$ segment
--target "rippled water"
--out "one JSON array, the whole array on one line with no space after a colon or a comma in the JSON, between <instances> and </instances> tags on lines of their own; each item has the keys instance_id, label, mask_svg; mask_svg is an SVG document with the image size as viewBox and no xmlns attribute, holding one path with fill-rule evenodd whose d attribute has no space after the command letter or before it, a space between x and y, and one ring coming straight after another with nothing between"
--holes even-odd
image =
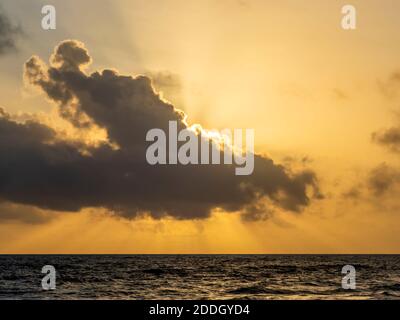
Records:
<instances>
[{"instance_id":1,"label":"rippled water","mask_svg":"<svg viewBox=\"0 0 400 320\"><path fill-rule=\"evenodd\" d=\"M0 299L400 299L400 256L394 255L361 255L354 256L344 255L122 255L0 255ZM41 287L41 268L45 265L54 265L57 271L57 287L55 291L44 291ZM341 289L342 267L347 264L353 265L357 272L357 290Z\"/></svg>"}]
</instances>

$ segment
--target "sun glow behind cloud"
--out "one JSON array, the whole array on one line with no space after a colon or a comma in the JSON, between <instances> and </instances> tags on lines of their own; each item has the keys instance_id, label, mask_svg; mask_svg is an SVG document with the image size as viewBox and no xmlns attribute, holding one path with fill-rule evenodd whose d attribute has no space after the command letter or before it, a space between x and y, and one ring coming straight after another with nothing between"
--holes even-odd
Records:
<instances>
[{"instance_id":1,"label":"sun glow behind cloud","mask_svg":"<svg viewBox=\"0 0 400 320\"><path fill-rule=\"evenodd\" d=\"M174 252L184 253L257 252L393 252L398 250L400 221L396 214L399 205L395 200L396 187L390 188L384 202L372 198L365 180L370 169L384 162L395 167L400 165L399 158L371 141L371 133L394 125L396 121L392 111L397 110L398 100L384 97L377 84L379 79L383 84L399 66L398 19L387 13L397 11L390 6L400 6L388 1L354 1L361 14L358 31L345 34L339 27L340 0L324 3L313 1L303 6L294 1L282 1L277 5L263 1L253 1L244 6L228 1L127 2L119 1L92 11L90 1L81 5L87 16L78 26L68 22L80 13L72 4L58 2L57 6L65 15L56 34L44 35L34 27L36 22L28 16L22 18L34 36L22 43L20 54L0 60L2 70L0 92L3 97L0 104L15 112L21 112L20 119L28 117L24 112L42 111L41 121L53 128L66 140L83 142L92 147L110 139L101 127L83 133L47 110L55 107L40 95L28 93L21 98L21 65L34 53L46 58L60 39L77 38L93 49L94 63L87 72L115 66L122 74L143 74L160 71L172 72L179 77L178 87L169 92L160 86L165 98L189 115L188 123L201 123L202 129L195 125L190 126L195 131L200 130L220 142L224 138L202 128L254 128L256 132L256 150L293 169L310 167L317 172L326 198L308 207L299 215L278 210L266 214L268 219L260 221L244 221L237 215L216 211L206 220L178 221L167 218L157 220L142 217L129 221L90 209L77 213L51 213L55 218L43 224L27 225L9 220L0 223L0 252L92 252L145 253ZM5 5L12 13L14 4L6 1ZM357 192L349 192L356 185Z\"/></svg>"}]
</instances>

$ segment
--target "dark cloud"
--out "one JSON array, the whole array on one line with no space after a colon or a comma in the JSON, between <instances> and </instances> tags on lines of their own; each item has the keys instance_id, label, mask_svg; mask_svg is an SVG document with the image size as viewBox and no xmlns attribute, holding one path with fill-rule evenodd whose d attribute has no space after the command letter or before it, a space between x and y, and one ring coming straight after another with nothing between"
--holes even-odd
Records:
<instances>
[{"instance_id":1,"label":"dark cloud","mask_svg":"<svg viewBox=\"0 0 400 320\"><path fill-rule=\"evenodd\" d=\"M390 166L384 163L371 170L367 182L369 188L375 196L381 196L388 192L392 187L400 182L400 173L397 169Z\"/></svg>"},{"instance_id":2,"label":"dark cloud","mask_svg":"<svg viewBox=\"0 0 400 320\"><path fill-rule=\"evenodd\" d=\"M372 139L374 142L386 147L391 151L394 152L400 152L400 127L394 127L378 132L374 132L372 135Z\"/></svg>"},{"instance_id":3,"label":"dark cloud","mask_svg":"<svg viewBox=\"0 0 400 320\"><path fill-rule=\"evenodd\" d=\"M0 222L4 223L5 222L9 222L11 223L16 222L20 222L32 224L38 224L47 222L52 219L53 215L52 213L41 210L31 206L20 205L18 204L6 202L0 202Z\"/></svg>"},{"instance_id":4,"label":"dark cloud","mask_svg":"<svg viewBox=\"0 0 400 320\"><path fill-rule=\"evenodd\" d=\"M105 70L87 75L83 69L92 60L81 42L69 40L57 46L48 66L35 56L27 61L25 67L25 78L39 87L59 106L60 114L78 128L88 127L95 124L105 129L114 147L107 143L103 143L96 147L59 140L54 130L34 121L18 123L4 112L0 114L0 153L5 156L0 157L0 199L41 208L62 211L77 211L86 207L103 207L125 217L134 217L145 212L156 218L167 215L182 219L207 217L214 208L230 211L247 211L251 217L261 216L259 203L266 199L276 207L297 212L310 203L309 188L315 196L320 197L316 176L312 171L305 170L298 173L292 173L289 168L274 163L271 159L256 155L254 173L249 176L235 176L234 165L168 165L150 166L145 159L145 151L149 144L145 138L147 131L153 128L161 128L168 132L168 121L173 120L178 122L179 129L186 128L184 113L161 99L153 89L150 78L143 76L134 77L119 75L115 70Z\"/></svg>"},{"instance_id":5,"label":"dark cloud","mask_svg":"<svg viewBox=\"0 0 400 320\"><path fill-rule=\"evenodd\" d=\"M273 216L273 210L270 206L269 208L265 203L259 202L246 206L244 209L241 214L241 218L243 221L250 222L269 219Z\"/></svg>"},{"instance_id":6,"label":"dark cloud","mask_svg":"<svg viewBox=\"0 0 400 320\"><path fill-rule=\"evenodd\" d=\"M16 49L16 38L22 34L22 31L20 27L13 24L3 11L0 6L0 55L2 55Z\"/></svg>"}]
</instances>

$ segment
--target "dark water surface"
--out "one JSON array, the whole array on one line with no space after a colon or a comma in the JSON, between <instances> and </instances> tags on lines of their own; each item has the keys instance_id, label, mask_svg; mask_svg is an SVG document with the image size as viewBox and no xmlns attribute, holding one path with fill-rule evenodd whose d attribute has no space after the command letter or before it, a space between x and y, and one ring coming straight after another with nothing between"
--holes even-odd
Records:
<instances>
[{"instance_id":1,"label":"dark water surface","mask_svg":"<svg viewBox=\"0 0 400 320\"><path fill-rule=\"evenodd\" d=\"M400 299L400 255L0 255L0 299ZM41 280L44 275L40 271L44 265L52 265L57 269L56 291L43 291L41 285ZM356 278L357 286L356 290L345 290L341 288L342 274L342 267L348 264L353 265L357 272Z\"/></svg>"}]
</instances>

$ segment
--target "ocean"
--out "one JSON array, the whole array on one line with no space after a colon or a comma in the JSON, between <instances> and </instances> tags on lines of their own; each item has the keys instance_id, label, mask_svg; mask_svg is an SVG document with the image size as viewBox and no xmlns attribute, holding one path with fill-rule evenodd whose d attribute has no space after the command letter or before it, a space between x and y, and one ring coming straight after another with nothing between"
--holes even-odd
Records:
<instances>
[{"instance_id":1,"label":"ocean","mask_svg":"<svg viewBox=\"0 0 400 320\"><path fill-rule=\"evenodd\" d=\"M0 299L190 299L400 299L400 255L0 255ZM56 270L56 289L47 291L42 289L42 278L46 275L41 272L43 265L53 265ZM342 280L344 276L341 272L344 265L353 265L356 271L356 290L346 290L342 288Z\"/></svg>"}]
</instances>

